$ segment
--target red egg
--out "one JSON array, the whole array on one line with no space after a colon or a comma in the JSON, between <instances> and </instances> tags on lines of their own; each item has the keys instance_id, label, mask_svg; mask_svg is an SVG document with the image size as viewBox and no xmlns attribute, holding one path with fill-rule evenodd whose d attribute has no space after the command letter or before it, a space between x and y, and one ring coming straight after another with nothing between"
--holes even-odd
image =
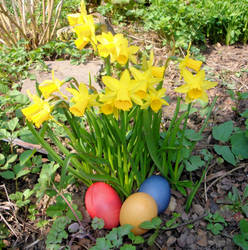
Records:
<instances>
[{"instance_id":1,"label":"red egg","mask_svg":"<svg viewBox=\"0 0 248 250\"><path fill-rule=\"evenodd\" d=\"M111 229L119 225L119 221L120 211L122 203L119 196L115 190L109 185L105 183L101 182L96 182L90 186L86 192L85 199L85 205L87 210L91 217L92 218L96 217L100 218L104 220L104 228L109 229Z\"/></svg>"}]
</instances>

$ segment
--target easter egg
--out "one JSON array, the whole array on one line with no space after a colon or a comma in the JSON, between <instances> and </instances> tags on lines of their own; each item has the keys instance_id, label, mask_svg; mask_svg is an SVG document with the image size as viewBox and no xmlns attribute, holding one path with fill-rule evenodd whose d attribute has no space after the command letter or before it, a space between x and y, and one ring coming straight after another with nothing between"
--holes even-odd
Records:
<instances>
[{"instance_id":1,"label":"easter egg","mask_svg":"<svg viewBox=\"0 0 248 250\"><path fill-rule=\"evenodd\" d=\"M152 219L153 218L157 216L158 211L156 203L154 199L149 195L145 193L139 192L131 195L125 200L121 208L120 213L120 225L131 224L133 227L131 231L136 235L140 235L148 231L148 230L140 228L139 226L142 222L147 221L151 221Z\"/></svg>"},{"instance_id":2,"label":"easter egg","mask_svg":"<svg viewBox=\"0 0 248 250\"><path fill-rule=\"evenodd\" d=\"M139 192L143 192L148 194L152 196L156 202L158 207L158 213L163 213L161 212L165 211L169 204L170 200L171 193L170 190L170 186L167 180L161 176L155 175L153 175L147 179L142 183L140 187Z\"/></svg>"},{"instance_id":3,"label":"easter egg","mask_svg":"<svg viewBox=\"0 0 248 250\"><path fill-rule=\"evenodd\" d=\"M109 185L105 183L101 182L96 182L90 186L86 192L85 197L85 205L88 212L91 217L92 218L96 217L100 218L104 220L104 228L109 229L111 229L119 225L119 219L120 211L122 203L119 196L115 190Z\"/></svg>"}]
</instances>

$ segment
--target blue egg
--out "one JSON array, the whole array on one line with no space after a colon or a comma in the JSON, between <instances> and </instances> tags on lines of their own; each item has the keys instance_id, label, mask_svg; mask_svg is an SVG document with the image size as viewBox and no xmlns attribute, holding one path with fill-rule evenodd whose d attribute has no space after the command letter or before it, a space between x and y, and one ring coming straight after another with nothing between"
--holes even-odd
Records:
<instances>
[{"instance_id":1,"label":"blue egg","mask_svg":"<svg viewBox=\"0 0 248 250\"><path fill-rule=\"evenodd\" d=\"M158 213L163 213L161 212L165 211L169 204L170 200L171 193L170 190L170 186L167 180L161 176L153 175L147 179L142 183L140 187L139 192L143 192L148 194L152 196L156 202L158 207Z\"/></svg>"}]
</instances>

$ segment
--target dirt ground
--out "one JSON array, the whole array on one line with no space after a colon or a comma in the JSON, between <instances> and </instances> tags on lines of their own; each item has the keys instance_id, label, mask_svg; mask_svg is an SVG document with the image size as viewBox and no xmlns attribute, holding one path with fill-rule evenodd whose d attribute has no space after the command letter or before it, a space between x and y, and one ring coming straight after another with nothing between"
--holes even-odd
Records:
<instances>
[{"instance_id":1,"label":"dirt ground","mask_svg":"<svg viewBox=\"0 0 248 250\"><path fill-rule=\"evenodd\" d=\"M178 225L176 229L161 231L153 246L142 245L136 249L161 249L165 250L174 249L189 249L196 250L200 249L204 250L217 249L224 250L239 249L234 244L232 240L234 234L238 233L238 224L243 215L226 209L226 198L233 185L242 192L247 184L248 172L248 161L243 161L235 167L225 162L219 164L216 156L212 163L200 188L194 199L192 207L189 213L184 212L186 198L176 191L172 190L172 194L171 203L168 209L159 217L165 221L171 218L173 213L180 213L181 215L178 220ZM237 92L248 92L248 45L223 46L218 44L212 46L208 46L206 51L203 54L205 58L204 67L210 80L218 82L218 86L209 92L210 103L216 95L218 98L217 103L213 111L208 128L206 129L203 142L196 146L196 151L200 148L208 148L214 155L213 146L213 139L210 133L211 127L224 121L233 120L238 126L244 126L244 120L237 114L248 108L248 102L238 102L232 99L230 95L230 90ZM6 244L12 249L45 249L44 241L46 233L50 229L41 230L34 226L34 222L25 220L24 216L18 213L17 208L11 203L4 198L4 193L1 189L1 204L5 203L9 210L0 211L12 228L11 237L5 240ZM154 34L137 33L137 31L128 37L135 43L143 47L153 45L157 64L167 59L168 53L168 49L162 47L160 38ZM87 232L94 238L105 236L106 230L93 231L90 226L90 219L82 205L85 188L71 187L70 191L74 193L74 200L79 202L81 206L81 210L84 216L83 223ZM210 231L206 230L207 222L204 218L209 210L212 214L218 211L225 218L227 225L221 233L217 235L213 235ZM167 93L173 101L176 97L172 90L178 83L178 77L175 65L171 64L169 65L164 84L167 89ZM95 244L88 238L82 238L74 242L71 249L88 249ZM201 118L192 115L189 126L195 129L201 126L202 122ZM174 109L172 104L171 108L166 108L164 113L170 117ZM197 171L193 173L192 178L201 178L201 171ZM5 182L8 194L12 192L10 187L14 183ZM30 189L34 185L35 181L26 180ZM152 232L148 232L144 237L147 239ZM39 209L43 209L42 202ZM0 183L4 183L3 178ZM31 247L26 248L27 244Z\"/></svg>"}]
</instances>

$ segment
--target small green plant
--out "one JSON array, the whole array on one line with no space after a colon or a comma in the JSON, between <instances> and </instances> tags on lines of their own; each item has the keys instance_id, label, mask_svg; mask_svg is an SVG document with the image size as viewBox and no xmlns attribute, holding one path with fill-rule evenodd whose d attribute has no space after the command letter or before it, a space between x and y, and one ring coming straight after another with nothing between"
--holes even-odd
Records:
<instances>
[{"instance_id":1,"label":"small green plant","mask_svg":"<svg viewBox=\"0 0 248 250\"><path fill-rule=\"evenodd\" d=\"M68 234L65 229L66 229L66 227L71 221L71 219L65 216L61 216L63 217L58 217L53 223L48 234L47 233L46 244L46 249L51 250L57 250L61 249L62 242L63 240L68 238ZM69 247L62 248L65 249L69 250Z\"/></svg>"},{"instance_id":2,"label":"small green plant","mask_svg":"<svg viewBox=\"0 0 248 250\"><path fill-rule=\"evenodd\" d=\"M162 220L158 217L153 218L151 221L146 221L142 223L141 223L140 227L146 229L151 230L149 229L155 230L153 234L148 238L147 243L151 247L154 243L160 232L163 230L176 228L178 225L178 223L176 221L181 215L177 213L173 213L173 217L169 220L164 223L163 224Z\"/></svg>"},{"instance_id":3,"label":"small green plant","mask_svg":"<svg viewBox=\"0 0 248 250\"><path fill-rule=\"evenodd\" d=\"M20 208L30 204L30 197L34 194L34 190L27 189L23 192L17 192L9 195L9 198L14 201L15 201L16 206Z\"/></svg>"},{"instance_id":4,"label":"small green plant","mask_svg":"<svg viewBox=\"0 0 248 250\"><path fill-rule=\"evenodd\" d=\"M239 225L240 229L240 233L235 235L234 234L233 240L236 245L240 247L244 250L247 250L248 248L248 221L244 219L242 219L241 221L240 219Z\"/></svg>"},{"instance_id":5,"label":"small green plant","mask_svg":"<svg viewBox=\"0 0 248 250\"><path fill-rule=\"evenodd\" d=\"M128 250L134 250L136 249L135 244L141 244L145 241L144 240L141 236L136 236L131 232L132 226L130 225L125 225L115 228L113 228L106 236L101 238L97 238L95 246L92 247L91 250L113 249ZM94 218L92 221L92 226L94 230L103 228L104 224L103 220L98 218ZM131 240L132 244L123 244L124 237L128 237L130 241Z\"/></svg>"},{"instance_id":6,"label":"small green plant","mask_svg":"<svg viewBox=\"0 0 248 250\"><path fill-rule=\"evenodd\" d=\"M217 212L214 214L209 213L206 217L203 218L209 222L207 226L207 230L211 231L214 235L217 235L221 233L221 232L227 224L223 216L222 216Z\"/></svg>"},{"instance_id":7,"label":"small green plant","mask_svg":"<svg viewBox=\"0 0 248 250\"><path fill-rule=\"evenodd\" d=\"M248 152L247 150L248 146L248 142L247 131L243 129L236 127L234 127L233 123L234 122L230 120L219 125L214 126L212 132L213 137L214 139L219 141L220 143L214 145L214 149L218 155L219 154L226 161L235 166L239 160L246 159L248 159Z\"/></svg>"},{"instance_id":8,"label":"small green plant","mask_svg":"<svg viewBox=\"0 0 248 250\"><path fill-rule=\"evenodd\" d=\"M229 192L227 197L229 202L231 203L229 206L232 210L236 212L240 212L243 213L248 219L248 185L247 185L243 193L243 195L240 195L240 193L238 189L234 186L232 186L232 192Z\"/></svg>"}]
</instances>

